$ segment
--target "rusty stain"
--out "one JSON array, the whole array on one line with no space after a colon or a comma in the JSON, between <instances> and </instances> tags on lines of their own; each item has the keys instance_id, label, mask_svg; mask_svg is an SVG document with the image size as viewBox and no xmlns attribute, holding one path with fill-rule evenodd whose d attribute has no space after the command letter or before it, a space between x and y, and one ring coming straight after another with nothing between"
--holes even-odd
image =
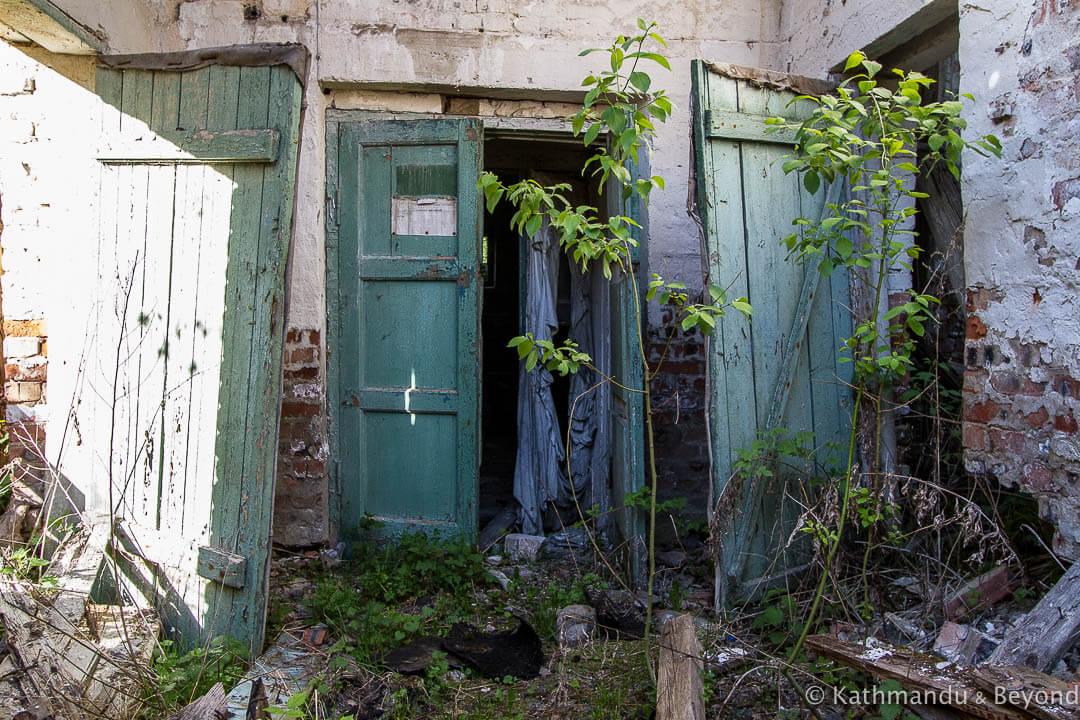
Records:
<instances>
[{"instance_id":1,"label":"rusty stain","mask_svg":"<svg viewBox=\"0 0 1080 720\"><path fill-rule=\"evenodd\" d=\"M472 141L477 141L477 135L476 128L471 124L466 127L465 136L467 140Z\"/></svg>"},{"instance_id":2,"label":"rusty stain","mask_svg":"<svg viewBox=\"0 0 1080 720\"><path fill-rule=\"evenodd\" d=\"M354 408L358 408L360 405L358 398L356 395L352 395L351 398L351 402Z\"/></svg>"},{"instance_id":3,"label":"rusty stain","mask_svg":"<svg viewBox=\"0 0 1080 720\"><path fill-rule=\"evenodd\" d=\"M456 283L457 282L458 287L463 288L468 288L471 286L474 272L470 269L464 271L458 275Z\"/></svg>"},{"instance_id":4,"label":"rusty stain","mask_svg":"<svg viewBox=\"0 0 1080 720\"><path fill-rule=\"evenodd\" d=\"M426 280L429 279L439 279L442 274L443 274L442 269L438 263L430 263L424 269L413 276L414 279Z\"/></svg>"}]
</instances>

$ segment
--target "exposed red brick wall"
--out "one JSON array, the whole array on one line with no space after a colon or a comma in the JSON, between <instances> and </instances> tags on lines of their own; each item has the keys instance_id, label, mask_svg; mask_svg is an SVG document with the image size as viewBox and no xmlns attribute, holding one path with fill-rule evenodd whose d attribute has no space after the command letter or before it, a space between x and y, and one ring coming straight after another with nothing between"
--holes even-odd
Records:
<instances>
[{"instance_id":1,"label":"exposed red brick wall","mask_svg":"<svg viewBox=\"0 0 1080 720\"><path fill-rule=\"evenodd\" d=\"M707 504L709 482L707 439L705 420L706 407L705 376L706 340L695 329L688 333L678 330L668 339L672 324L670 312L665 310L663 326L650 328L648 335L648 359L653 369L663 356L660 371L651 383L655 443L659 484L658 493L663 498L687 497L687 509L699 508L703 514Z\"/></svg>"},{"instance_id":2,"label":"exposed red brick wall","mask_svg":"<svg viewBox=\"0 0 1080 720\"><path fill-rule=\"evenodd\" d=\"M283 368L283 389L274 511L274 543L292 547L309 546L325 542L328 538L327 494L328 490L327 460L328 456L321 338L319 330L293 328L286 333Z\"/></svg>"},{"instance_id":3,"label":"exposed red brick wall","mask_svg":"<svg viewBox=\"0 0 1080 720\"><path fill-rule=\"evenodd\" d=\"M1077 418L1080 414L1080 380L1054 361L1054 349L1043 343L1024 343L1014 338L995 341L976 314L988 307L991 301L989 292L980 288L969 292L969 315L964 382L963 430L966 464L970 470L991 474L1006 485L1017 486L1037 497L1042 514L1059 528L1054 548L1072 558L1078 555L1077 531L1080 527L1080 446L1077 440Z\"/></svg>"},{"instance_id":4,"label":"exposed red brick wall","mask_svg":"<svg viewBox=\"0 0 1080 720\"><path fill-rule=\"evenodd\" d=\"M6 416L10 438L8 456L11 460L44 449L45 435L43 411L45 407L47 383L47 329L43 319L27 320L5 320L3 324L4 335L3 350L4 390L6 402Z\"/></svg>"}]
</instances>

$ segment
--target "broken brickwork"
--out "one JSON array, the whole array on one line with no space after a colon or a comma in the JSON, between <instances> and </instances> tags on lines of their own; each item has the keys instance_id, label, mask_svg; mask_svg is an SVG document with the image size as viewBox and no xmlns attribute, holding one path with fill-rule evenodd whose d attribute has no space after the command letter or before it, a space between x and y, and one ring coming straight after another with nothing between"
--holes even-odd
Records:
<instances>
[{"instance_id":1,"label":"broken brickwork","mask_svg":"<svg viewBox=\"0 0 1080 720\"><path fill-rule=\"evenodd\" d=\"M283 368L283 388L274 510L274 543L295 547L314 545L327 541L327 472L328 450L324 404L324 379L319 330L292 328L286 333Z\"/></svg>"},{"instance_id":2,"label":"broken brickwork","mask_svg":"<svg viewBox=\"0 0 1080 720\"><path fill-rule=\"evenodd\" d=\"M709 477L707 437L705 420L706 404L706 339L695 330L686 333L677 329L671 334L674 323L669 309L663 312L663 325L650 328L648 336L648 356L651 369L663 358L659 371L651 382L655 445L660 499L687 497L687 515L702 516L707 505Z\"/></svg>"},{"instance_id":3,"label":"broken brickwork","mask_svg":"<svg viewBox=\"0 0 1080 720\"><path fill-rule=\"evenodd\" d=\"M1080 558L1080 439L1076 430L1080 407L1080 314L1076 306L1080 279L1080 167L1076 150L1080 135L1080 3L1076 0L1041 0L1027 5L995 0L984 7L961 9L960 36L961 91L974 93L976 100L968 114L971 135L992 132L1001 138L1004 148L1002 160L965 156L963 192L966 211L965 264L968 281L963 420L965 461L969 470L989 474L1038 498L1041 513L1056 526L1055 549L1069 558Z\"/></svg>"},{"instance_id":4,"label":"broken brickwork","mask_svg":"<svg viewBox=\"0 0 1080 720\"><path fill-rule=\"evenodd\" d=\"M10 436L7 455L10 460L21 457L27 453L40 454L44 447L45 433L44 411L46 398L47 370L47 334L43 320L9 320L4 322L3 348L7 430Z\"/></svg>"}]
</instances>

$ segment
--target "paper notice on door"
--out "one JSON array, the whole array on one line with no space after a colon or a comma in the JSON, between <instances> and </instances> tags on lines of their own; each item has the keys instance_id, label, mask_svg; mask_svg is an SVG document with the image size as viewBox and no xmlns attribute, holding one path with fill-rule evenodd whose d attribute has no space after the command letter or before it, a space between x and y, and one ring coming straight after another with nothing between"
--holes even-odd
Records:
<instances>
[{"instance_id":1,"label":"paper notice on door","mask_svg":"<svg viewBox=\"0 0 1080 720\"><path fill-rule=\"evenodd\" d=\"M457 228L457 199L452 197L425 197L393 196L392 201L392 225L391 232L396 235L425 236L455 236Z\"/></svg>"}]
</instances>

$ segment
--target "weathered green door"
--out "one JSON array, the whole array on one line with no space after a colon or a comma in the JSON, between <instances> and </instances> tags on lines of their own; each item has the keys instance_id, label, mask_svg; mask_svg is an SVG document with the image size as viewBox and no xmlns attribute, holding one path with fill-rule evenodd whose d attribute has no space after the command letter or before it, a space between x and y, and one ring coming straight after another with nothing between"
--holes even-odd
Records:
<instances>
[{"instance_id":1,"label":"weathered green door","mask_svg":"<svg viewBox=\"0 0 1080 720\"><path fill-rule=\"evenodd\" d=\"M253 652L261 651L268 585L271 516L280 394L285 262L291 231L300 118L301 84L286 65L251 67L213 65L179 72L146 69L98 70L97 91L103 100L99 243L94 326L87 334L88 353L78 414L92 414L80 423L96 456L85 508L113 520L127 560L122 592L149 600L162 612L166 624L192 645L222 632L246 640ZM168 68L191 60L182 56L157 56L150 66ZM148 58L111 58L115 65L130 67Z\"/></svg>"},{"instance_id":2,"label":"weathered green door","mask_svg":"<svg viewBox=\"0 0 1080 720\"><path fill-rule=\"evenodd\" d=\"M347 536L366 515L382 523L381 532L392 536L411 529L475 536L478 451L479 308L481 280L476 276L481 223L476 184L480 166L480 124L474 119L332 122L328 141L331 189L328 242L328 324L330 332L330 397L341 530Z\"/></svg>"},{"instance_id":3,"label":"weathered green door","mask_svg":"<svg viewBox=\"0 0 1080 720\"><path fill-rule=\"evenodd\" d=\"M823 279L815 266L789 262L781 239L793 231L792 222L797 217L819 218L828 192L807 193L796 176L782 173L782 158L792 151L793 132L765 134L766 117L804 118L807 104L789 104L796 94L786 87L792 79L738 68L719 70L697 60L693 65L695 139L698 205L705 231L709 281L727 289L730 296L746 295L753 307L752 322L734 312L721 319L709 343L710 375L709 415L711 430L714 496L720 499L721 524L726 528L719 572L730 597L751 594L763 584L798 568L806 559L789 540L805 499L803 489L779 463L772 478L743 478L733 473L741 449L749 449L760 433L782 428L792 433L812 430L815 458L820 462L851 428L850 365L840 363L838 350L850 330L848 278L842 271Z\"/></svg>"}]
</instances>

